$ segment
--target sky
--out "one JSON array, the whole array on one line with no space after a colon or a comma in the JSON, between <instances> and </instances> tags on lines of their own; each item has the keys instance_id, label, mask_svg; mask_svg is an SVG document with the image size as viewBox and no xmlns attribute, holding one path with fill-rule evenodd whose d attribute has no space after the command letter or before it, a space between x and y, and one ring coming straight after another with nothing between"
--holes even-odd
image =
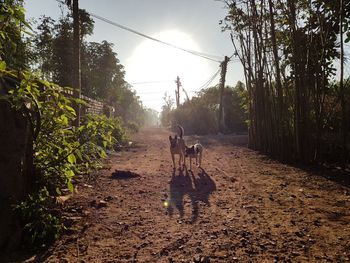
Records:
<instances>
[{"instance_id":1,"label":"sky","mask_svg":"<svg viewBox=\"0 0 350 263\"><path fill-rule=\"evenodd\" d=\"M145 107L151 108L160 111L163 104L165 92L175 100L176 77L179 76L182 86L188 93L189 97L195 95L219 69L220 61L223 61L225 55L230 57L234 52L229 33L221 31L219 21L225 17L227 10L223 2L214 0L79 0L79 7L89 12L147 35L183 49L204 53L213 60L206 59L148 39L106 23L95 18L94 34L86 40L97 42L105 40L114 44L114 49L120 62L124 67L126 73L125 78L127 82L131 84ZM62 14L57 1L53 0L30 0L25 3L26 14L27 18L37 18L43 15L49 16L55 19L59 18ZM227 68L226 85L234 86L239 81L244 81L243 71L240 63L233 57ZM219 83L220 74L209 85L210 87ZM182 92L179 100L184 101L186 95Z\"/></svg>"}]
</instances>

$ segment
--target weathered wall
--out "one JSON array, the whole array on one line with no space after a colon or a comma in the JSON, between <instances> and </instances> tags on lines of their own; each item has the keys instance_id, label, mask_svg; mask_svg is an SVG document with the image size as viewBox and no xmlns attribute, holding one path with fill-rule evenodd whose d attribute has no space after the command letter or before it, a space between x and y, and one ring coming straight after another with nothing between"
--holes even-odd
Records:
<instances>
[{"instance_id":1,"label":"weathered wall","mask_svg":"<svg viewBox=\"0 0 350 263\"><path fill-rule=\"evenodd\" d=\"M109 117L112 117L114 112L114 108L106 104L101 101L90 98L84 95L81 95L80 98L85 101L87 105L81 107L81 116L83 116L86 114L94 114L101 115L103 114ZM73 95L73 91L69 90L64 90L64 92L67 96L72 97Z\"/></svg>"},{"instance_id":2,"label":"weathered wall","mask_svg":"<svg viewBox=\"0 0 350 263\"><path fill-rule=\"evenodd\" d=\"M0 101L0 250L8 250L17 246L20 241L20 235L19 222L13 211L13 206L17 201L22 199L28 192L31 180L28 168L28 164L31 160L30 154L32 147L31 138L26 120L21 113L14 111L6 101Z\"/></svg>"}]
</instances>

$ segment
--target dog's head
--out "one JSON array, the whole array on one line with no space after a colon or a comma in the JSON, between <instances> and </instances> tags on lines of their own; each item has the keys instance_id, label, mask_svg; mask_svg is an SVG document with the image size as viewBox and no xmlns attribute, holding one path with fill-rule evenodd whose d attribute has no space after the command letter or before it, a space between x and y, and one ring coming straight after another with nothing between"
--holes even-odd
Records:
<instances>
[{"instance_id":1,"label":"dog's head","mask_svg":"<svg viewBox=\"0 0 350 263\"><path fill-rule=\"evenodd\" d=\"M170 142L171 148L175 148L177 146L178 142L178 139L176 134L174 138L171 137L173 136L169 136L169 140Z\"/></svg>"}]
</instances>

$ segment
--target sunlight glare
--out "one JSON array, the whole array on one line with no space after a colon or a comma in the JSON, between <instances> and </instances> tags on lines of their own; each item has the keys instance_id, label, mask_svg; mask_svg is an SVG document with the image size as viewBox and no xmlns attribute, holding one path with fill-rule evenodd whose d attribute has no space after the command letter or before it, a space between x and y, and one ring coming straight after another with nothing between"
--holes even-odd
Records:
<instances>
[{"instance_id":1,"label":"sunlight glare","mask_svg":"<svg viewBox=\"0 0 350 263\"><path fill-rule=\"evenodd\" d=\"M198 89L203 84L210 74L210 68L207 60L151 40L144 40L134 51L126 63L126 79L129 83L138 82L159 82L140 85L135 85L134 88L145 106L158 110L160 110L163 103L164 92L167 92L173 99L176 85L175 82L176 77L179 76L182 84L188 93L193 94L193 91ZM191 36L178 30L163 31L152 36L152 37L177 46L183 48L197 51L201 51L199 45L193 40ZM181 93L181 101L184 101L184 93Z\"/></svg>"}]
</instances>

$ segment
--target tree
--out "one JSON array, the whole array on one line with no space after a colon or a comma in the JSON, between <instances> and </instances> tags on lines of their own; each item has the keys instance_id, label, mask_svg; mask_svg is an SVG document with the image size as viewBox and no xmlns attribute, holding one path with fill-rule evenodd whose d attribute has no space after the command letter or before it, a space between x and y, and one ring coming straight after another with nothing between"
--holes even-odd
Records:
<instances>
[{"instance_id":1,"label":"tree","mask_svg":"<svg viewBox=\"0 0 350 263\"><path fill-rule=\"evenodd\" d=\"M174 100L166 93L165 93L163 98L164 102L164 104L162 107L162 109L160 119L162 126L167 127L171 125L171 112L174 106Z\"/></svg>"},{"instance_id":2,"label":"tree","mask_svg":"<svg viewBox=\"0 0 350 263\"><path fill-rule=\"evenodd\" d=\"M113 50L113 44L109 43L106 41L102 41L102 43L85 43L82 54L82 90L84 94L93 98L103 99L109 103L111 103L117 99L116 89L120 88L120 86L125 84L123 66L119 64L119 61L116 56L117 55Z\"/></svg>"},{"instance_id":3,"label":"tree","mask_svg":"<svg viewBox=\"0 0 350 263\"><path fill-rule=\"evenodd\" d=\"M32 42L36 44L32 49L33 59L31 62L32 67L40 71L46 79L64 86L73 86L71 70L73 55L73 41L72 18L69 14L67 17L61 17L58 22L55 21L49 17L42 16L39 21L37 29L34 33L33 38L28 40L28 43ZM93 32L93 21L88 14L84 10L80 10L81 37L82 39Z\"/></svg>"},{"instance_id":4,"label":"tree","mask_svg":"<svg viewBox=\"0 0 350 263\"><path fill-rule=\"evenodd\" d=\"M24 69L27 67L27 51L22 38L22 33L26 33L26 30L31 28L27 22L26 22L24 13L23 4L23 0L3 0L0 5L0 15L1 13L0 22L0 60L5 62L9 68Z\"/></svg>"},{"instance_id":5,"label":"tree","mask_svg":"<svg viewBox=\"0 0 350 263\"><path fill-rule=\"evenodd\" d=\"M339 8L339 1L333 1L315 0L311 1L301 0L296 1L288 0L279 1L265 0L247 0L239 1L224 1L228 9L228 14L224 20L223 29L231 32L233 47L243 65L248 95L249 123L249 147L267 153L284 160L299 160L305 162L316 161L326 154L326 147L321 146L330 144L328 135L333 132L333 138L337 139L334 129L327 120L328 116L333 115L337 112L336 108L329 107L330 101L345 110L343 116L348 116L346 106L346 96L344 96L344 103L340 103L342 94L346 94L345 90L339 93L336 92L337 84L332 83L335 73L334 61L338 58L340 53L337 42L340 27L345 29L349 34L349 27L340 26L339 13L344 14L344 24L349 24L349 5L348 0L341 12ZM343 124L343 134L347 134L348 126Z\"/></svg>"},{"instance_id":6,"label":"tree","mask_svg":"<svg viewBox=\"0 0 350 263\"><path fill-rule=\"evenodd\" d=\"M221 87L215 86L207 89L204 89L197 93L197 96L193 97L189 100L180 105L176 109L172 108L172 100L166 96L164 98L166 104L162 108L161 118L163 126L170 126L175 129L177 124L181 124L186 131L186 134L207 134L219 132L218 122ZM238 82L235 88L233 88L226 86L223 91L223 98L222 102L223 114L223 120L226 124L225 129L221 131L227 133L234 132L245 132L247 129L246 123L247 117L246 112L244 108L246 103L246 91L243 83Z\"/></svg>"},{"instance_id":7,"label":"tree","mask_svg":"<svg viewBox=\"0 0 350 263\"><path fill-rule=\"evenodd\" d=\"M144 109L139 99L126 82L124 78L125 75L124 68L121 64L114 49L114 45L106 41L100 43L84 41L81 42L81 63L82 85L82 93L88 97L102 101L115 108L115 115L121 117L126 121L133 121L140 125L144 123L145 114ZM73 52L73 44L72 17L69 15L61 18L57 22L48 17L42 17L39 22L36 33L30 41L36 44L32 49L33 58L31 65L43 74L47 80L58 83L62 86L73 86L73 81L71 71ZM84 10L80 10L81 40L93 32L93 21L88 14Z\"/></svg>"}]
</instances>

